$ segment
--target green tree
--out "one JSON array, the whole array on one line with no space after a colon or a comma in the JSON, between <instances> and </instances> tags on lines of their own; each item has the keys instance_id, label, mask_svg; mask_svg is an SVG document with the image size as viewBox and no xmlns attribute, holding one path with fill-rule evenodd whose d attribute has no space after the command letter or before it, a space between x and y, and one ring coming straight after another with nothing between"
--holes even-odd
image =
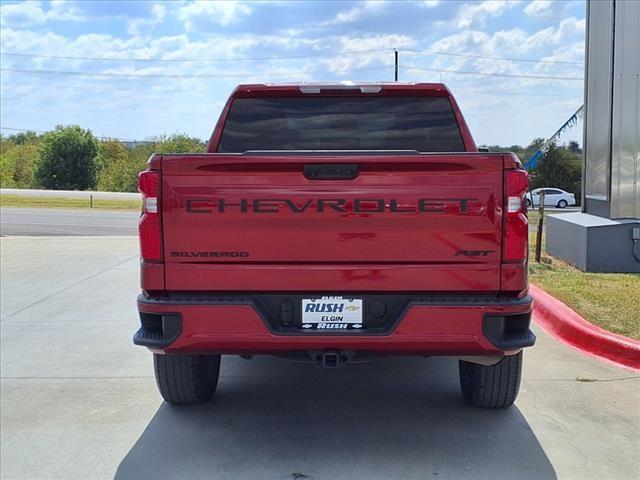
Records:
<instances>
[{"instance_id":1,"label":"green tree","mask_svg":"<svg viewBox=\"0 0 640 480\"><path fill-rule=\"evenodd\" d=\"M39 137L36 132L32 131L22 132L17 134L12 137L13 142L18 145L27 144L32 144L37 143Z\"/></svg>"},{"instance_id":2,"label":"green tree","mask_svg":"<svg viewBox=\"0 0 640 480\"><path fill-rule=\"evenodd\" d=\"M27 132L13 135L6 137L0 135L0 186L7 188L28 188L34 186L34 173L36 166L36 156L38 137L34 132Z\"/></svg>"},{"instance_id":3,"label":"green tree","mask_svg":"<svg viewBox=\"0 0 640 480\"><path fill-rule=\"evenodd\" d=\"M579 155L574 154L563 148L559 148L553 142L547 152L539 161L532 177L532 188L549 187L556 187L575 194L577 200L581 194L581 159Z\"/></svg>"},{"instance_id":4,"label":"green tree","mask_svg":"<svg viewBox=\"0 0 640 480\"><path fill-rule=\"evenodd\" d=\"M99 179L100 172L111 163L112 163L123 157L126 157L128 153L127 147L120 141L113 139L109 139L99 142L99 150L98 155L96 158L96 172Z\"/></svg>"},{"instance_id":5,"label":"green tree","mask_svg":"<svg viewBox=\"0 0 640 480\"><path fill-rule=\"evenodd\" d=\"M154 137L150 140L154 143L154 151L157 153L201 153L205 151L205 144L199 139L183 133L174 133L169 135L163 135L158 137Z\"/></svg>"},{"instance_id":6,"label":"green tree","mask_svg":"<svg viewBox=\"0 0 640 480\"><path fill-rule=\"evenodd\" d=\"M535 138L522 152L521 159L523 163L530 159L537 150L547 141L543 138Z\"/></svg>"},{"instance_id":7,"label":"green tree","mask_svg":"<svg viewBox=\"0 0 640 480\"><path fill-rule=\"evenodd\" d=\"M0 156L0 188L15 188L15 182L13 178L13 165L5 154Z\"/></svg>"},{"instance_id":8,"label":"green tree","mask_svg":"<svg viewBox=\"0 0 640 480\"><path fill-rule=\"evenodd\" d=\"M1 134L0 135L0 187L5 188L14 188L13 171L13 165L7 154L14 144L9 138Z\"/></svg>"},{"instance_id":9,"label":"green tree","mask_svg":"<svg viewBox=\"0 0 640 480\"><path fill-rule=\"evenodd\" d=\"M577 154L582 154L582 150L579 143L576 141L569 141L566 147L567 150L572 153Z\"/></svg>"},{"instance_id":10,"label":"green tree","mask_svg":"<svg viewBox=\"0 0 640 480\"><path fill-rule=\"evenodd\" d=\"M34 186L34 175L36 168L37 146L33 144L28 144L17 144L11 146L0 154L2 160L0 162L2 174L0 174L2 186L9 188L29 188Z\"/></svg>"},{"instance_id":11,"label":"green tree","mask_svg":"<svg viewBox=\"0 0 640 480\"><path fill-rule=\"evenodd\" d=\"M45 188L54 189L83 190L95 187L96 177L96 159L99 149L98 142L90 130L84 130L76 125L64 127L58 126L55 130L45 134L38 148L38 166L36 172L37 181Z\"/></svg>"},{"instance_id":12,"label":"green tree","mask_svg":"<svg viewBox=\"0 0 640 480\"><path fill-rule=\"evenodd\" d=\"M133 146L127 149L119 142L108 141L101 144L101 151L98 162L100 170L98 177L98 189L109 191L136 191L138 173L146 168L146 164L150 156L154 153L195 153L204 152L205 144L199 139L180 133L155 137L148 141Z\"/></svg>"},{"instance_id":13,"label":"green tree","mask_svg":"<svg viewBox=\"0 0 640 480\"><path fill-rule=\"evenodd\" d=\"M105 191L135 191L135 181L132 185L131 177L135 180L135 174L132 170L129 159L129 153L124 144L116 140L110 140L100 143L100 152L97 161L98 178L97 183L97 189Z\"/></svg>"}]
</instances>

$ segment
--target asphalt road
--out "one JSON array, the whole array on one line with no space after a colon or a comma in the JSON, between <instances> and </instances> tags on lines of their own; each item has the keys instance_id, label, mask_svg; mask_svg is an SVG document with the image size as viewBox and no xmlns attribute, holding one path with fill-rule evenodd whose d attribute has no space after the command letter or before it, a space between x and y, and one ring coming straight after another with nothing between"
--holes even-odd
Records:
<instances>
[{"instance_id":1,"label":"asphalt road","mask_svg":"<svg viewBox=\"0 0 640 480\"><path fill-rule=\"evenodd\" d=\"M140 213L135 211L119 211L67 209L4 207L0 209L0 235L54 236L63 235L77 235L108 236L137 235L137 223Z\"/></svg>"},{"instance_id":2,"label":"asphalt road","mask_svg":"<svg viewBox=\"0 0 640 480\"><path fill-rule=\"evenodd\" d=\"M160 400L152 374L151 353L130 343L137 325L135 300L138 290L137 240L132 237L54 237L2 237L2 273L0 289L1 345L0 478L121 479L374 479L636 479L640 477L640 375L576 352L536 329L539 343L525 354L525 369L521 392L515 406L502 412L465 407L459 394L456 362L450 359L392 358L331 371L264 356L248 361L235 357L224 357L218 391L213 402L197 407L171 407Z\"/></svg>"}]
</instances>

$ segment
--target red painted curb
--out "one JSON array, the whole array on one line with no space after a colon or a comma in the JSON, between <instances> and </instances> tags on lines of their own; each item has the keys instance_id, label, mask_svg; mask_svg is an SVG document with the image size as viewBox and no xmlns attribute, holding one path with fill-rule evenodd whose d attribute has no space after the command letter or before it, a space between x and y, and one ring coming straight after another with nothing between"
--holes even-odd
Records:
<instances>
[{"instance_id":1,"label":"red painted curb","mask_svg":"<svg viewBox=\"0 0 640 480\"><path fill-rule=\"evenodd\" d=\"M590 323L566 305L548 293L530 283L530 292L534 299L533 311L535 320L544 330L573 347L585 353L606 359L620 365L636 370L640 370L640 341L609 332L597 326Z\"/></svg>"}]
</instances>

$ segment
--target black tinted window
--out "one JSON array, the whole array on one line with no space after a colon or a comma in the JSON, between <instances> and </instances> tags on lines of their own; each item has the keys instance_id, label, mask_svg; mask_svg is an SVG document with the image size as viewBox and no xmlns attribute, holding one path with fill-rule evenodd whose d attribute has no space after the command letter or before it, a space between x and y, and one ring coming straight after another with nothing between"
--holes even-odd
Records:
<instances>
[{"instance_id":1,"label":"black tinted window","mask_svg":"<svg viewBox=\"0 0 640 480\"><path fill-rule=\"evenodd\" d=\"M219 152L238 153L250 150L416 150L422 152L461 152L465 149L449 98L442 97L363 97L296 97L235 99L226 121L218 150Z\"/></svg>"}]
</instances>

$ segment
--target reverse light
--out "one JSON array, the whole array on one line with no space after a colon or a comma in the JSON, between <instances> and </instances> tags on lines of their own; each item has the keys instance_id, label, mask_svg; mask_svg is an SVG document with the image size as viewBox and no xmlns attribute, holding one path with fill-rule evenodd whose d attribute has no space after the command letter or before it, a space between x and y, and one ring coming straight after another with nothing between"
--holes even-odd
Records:
<instances>
[{"instance_id":1,"label":"reverse light","mask_svg":"<svg viewBox=\"0 0 640 480\"><path fill-rule=\"evenodd\" d=\"M150 198L145 198L143 201L143 209L148 213L158 213L157 208L157 197L148 197Z\"/></svg>"},{"instance_id":2,"label":"reverse light","mask_svg":"<svg viewBox=\"0 0 640 480\"><path fill-rule=\"evenodd\" d=\"M526 260L528 253L528 222L526 206L524 199L529 186L528 175L526 171L521 169L505 170L505 215L504 228L503 253L502 258L503 262L520 262Z\"/></svg>"},{"instance_id":3,"label":"reverse light","mask_svg":"<svg viewBox=\"0 0 640 480\"><path fill-rule=\"evenodd\" d=\"M522 198L518 197L508 197L507 202L507 212L510 213L514 213L519 212L522 208Z\"/></svg>"},{"instance_id":4,"label":"reverse light","mask_svg":"<svg viewBox=\"0 0 640 480\"><path fill-rule=\"evenodd\" d=\"M142 210L140 219L138 225L141 257L145 261L158 262L162 262L161 229L160 215L158 202L160 183L160 172L156 171L149 170L140 172L138 180L138 190L142 195Z\"/></svg>"}]
</instances>

